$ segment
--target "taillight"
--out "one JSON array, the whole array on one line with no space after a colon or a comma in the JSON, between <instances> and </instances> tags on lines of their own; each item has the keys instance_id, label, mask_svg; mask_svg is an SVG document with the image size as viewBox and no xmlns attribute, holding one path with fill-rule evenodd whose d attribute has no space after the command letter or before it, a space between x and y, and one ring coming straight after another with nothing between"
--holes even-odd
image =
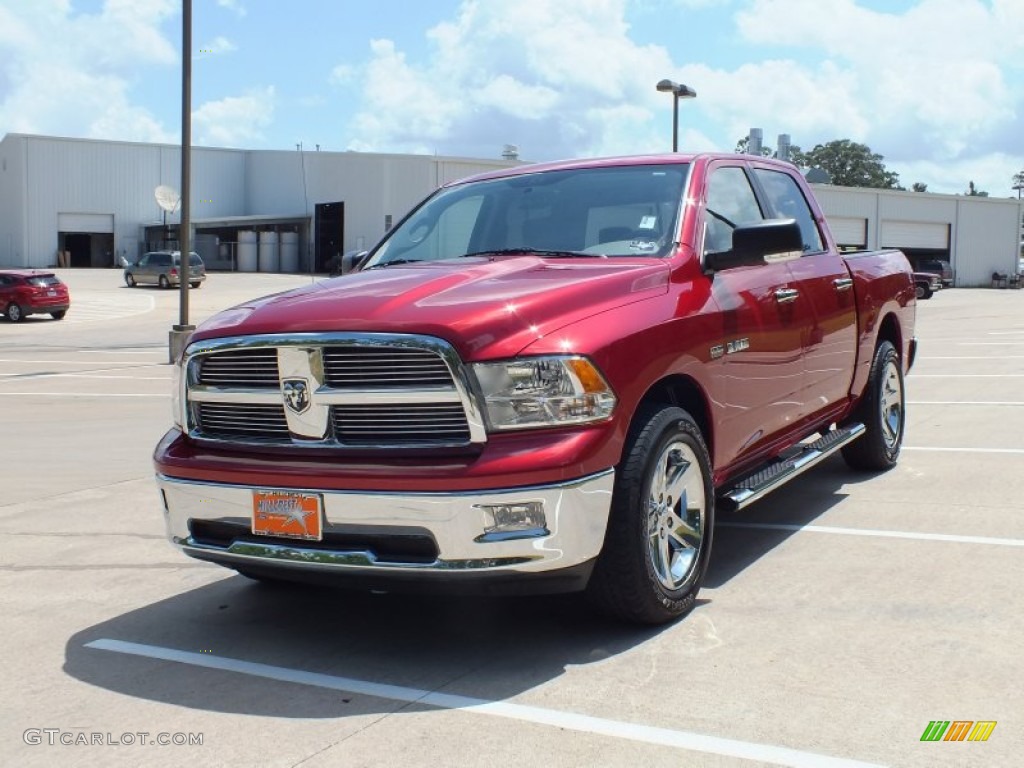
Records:
<instances>
[{"instance_id":1,"label":"taillight","mask_svg":"<svg viewBox=\"0 0 1024 768\"><path fill-rule=\"evenodd\" d=\"M169 273L171 277L172 276L177 276L178 273L177 268L172 267Z\"/></svg>"}]
</instances>

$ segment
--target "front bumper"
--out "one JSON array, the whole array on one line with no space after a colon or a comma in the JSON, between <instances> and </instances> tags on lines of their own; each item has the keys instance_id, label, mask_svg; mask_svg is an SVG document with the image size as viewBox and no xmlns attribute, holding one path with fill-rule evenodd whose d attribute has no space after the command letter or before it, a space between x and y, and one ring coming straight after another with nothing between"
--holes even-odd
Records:
<instances>
[{"instance_id":1,"label":"front bumper","mask_svg":"<svg viewBox=\"0 0 1024 768\"><path fill-rule=\"evenodd\" d=\"M286 578L320 576L365 587L420 586L441 582L440 589L476 584L516 584L516 591L570 591L585 586L590 566L602 548L611 502L615 471L610 470L561 484L519 488L447 493L398 493L287 488L321 497L323 541L311 542L252 534L253 490L281 490L179 479L157 474L170 541L192 557L255 573ZM543 527L497 533L489 529L488 506L541 501L546 521Z\"/></svg>"}]
</instances>

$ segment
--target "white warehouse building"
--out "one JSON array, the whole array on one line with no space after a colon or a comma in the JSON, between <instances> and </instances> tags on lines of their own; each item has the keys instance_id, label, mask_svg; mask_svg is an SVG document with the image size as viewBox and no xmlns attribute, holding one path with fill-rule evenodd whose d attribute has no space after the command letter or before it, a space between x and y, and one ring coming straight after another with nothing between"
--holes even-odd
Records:
<instances>
[{"instance_id":1,"label":"white warehouse building","mask_svg":"<svg viewBox=\"0 0 1024 768\"><path fill-rule=\"evenodd\" d=\"M335 255L371 246L417 202L441 184L476 173L517 164L516 161L347 152L248 150L197 147L193 148L191 217L194 229L194 247L212 269L325 272ZM157 186L177 186L181 175L179 146L10 134L0 140L0 266L55 267L58 251L70 252L71 267L110 267L154 249L177 246L178 213L164 213L153 196ZM1022 209L1018 200L814 185L814 190L840 245L849 248L902 248L912 260L949 260L958 286L990 285L992 273L1016 273Z\"/></svg>"},{"instance_id":2,"label":"white warehouse building","mask_svg":"<svg viewBox=\"0 0 1024 768\"><path fill-rule=\"evenodd\" d=\"M256 269L258 263L247 258L249 248L237 249L238 242L287 243L295 254L274 249L274 258L259 258L264 271L327 271L330 259L344 251L371 246L416 203L443 183L473 174L517 164L506 160L479 160L429 156L307 151L247 150L194 147L191 155L191 215L195 248L212 269ZM147 250L177 246L178 212L164 214L154 195L158 186L178 187L180 177L180 147L167 145L7 134L0 143L0 266L55 267L58 251L70 251L71 267L105 267L118 265L121 258L135 259Z\"/></svg>"}]
</instances>

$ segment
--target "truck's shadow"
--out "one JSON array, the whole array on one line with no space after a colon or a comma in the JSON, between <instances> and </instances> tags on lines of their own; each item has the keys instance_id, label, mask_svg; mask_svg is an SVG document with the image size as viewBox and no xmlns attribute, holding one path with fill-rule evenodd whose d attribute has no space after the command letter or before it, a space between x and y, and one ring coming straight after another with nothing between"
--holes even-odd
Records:
<instances>
[{"instance_id":1,"label":"truck's shadow","mask_svg":"<svg viewBox=\"0 0 1024 768\"><path fill-rule=\"evenodd\" d=\"M395 710L404 704L371 697L85 647L87 643L103 638L362 680L490 700L505 700L561 676L568 666L594 663L625 653L666 631L673 632L673 647L682 653L698 653L707 619L701 616L703 600L683 622L654 629L617 624L594 614L579 595L523 598L451 598L361 594L310 586L278 587L260 585L238 575L229 577L124 614L75 634L66 645L65 672L81 681L123 694L200 710L296 718L326 718ZM740 515L723 516L719 522L808 524L839 501L837 487L868 476L851 475L840 463L830 461ZM793 531L718 527L707 586L718 587L793 535Z\"/></svg>"},{"instance_id":2,"label":"truck's shadow","mask_svg":"<svg viewBox=\"0 0 1024 768\"><path fill-rule=\"evenodd\" d=\"M236 575L122 615L78 633L67 641L65 672L84 682L127 695L201 710L296 718L326 718L393 710L402 705L351 694L89 648L85 644L105 638L418 689L493 700L506 699L562 675L567 665L585 664L612 657L657 635L666 628L636 628L607 621L593 614L579 597L568 596L500 599L421 597L361 594L318 587L276 587L257 584Z\"/></svg>"},{"instance_id":3,"label":"truck's shadow","mask_svg":"<svg viewBox=\"0 0 1024 768\"><path fill-rule=\"evenodd\" d=\"M802 526L812 524L844 499L845 495L840 490L843 486L871 481L876 475L851 471L840 456L836 454L757 503L738 513L718 515L714 541L714 549L705 585L712 588L720 587L747 567L797 533L790 526ZM784 528L741 527L743 524L788 526Z\"/></svg>"}]
</instances>

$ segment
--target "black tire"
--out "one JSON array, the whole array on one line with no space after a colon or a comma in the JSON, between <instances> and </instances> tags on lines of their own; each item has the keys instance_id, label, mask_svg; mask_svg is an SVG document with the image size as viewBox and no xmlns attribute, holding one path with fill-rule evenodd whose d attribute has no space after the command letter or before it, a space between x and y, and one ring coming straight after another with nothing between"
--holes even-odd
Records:
<instances>
[{"instance_id":1,"label":"black tire","mask_svg":"<svg viewBox=\"0 0 1024 768\"><path fill-rule=\"evenodd\" d=\"M160 275L159 280L159 287L162 289L167 289L171 286L169 280L166 275Z\"/></svg>"},{"instance_id":2,"label":"black tire","mask_svg":"<svg viewBox=\"0 0 1024 768\"><path fill-rule=\"evenodd\" d=\"M67 309L54 312L50 313L52 318L58 321L64 319L67 313Z\"/></svg>"},{"instance_id":3,"label":"black tire","mask_svg":"<svg viewBox=\"0 0 1024 768\"><path fill-rule=\"evenodd\" d=\"M5 309L5 314L9 322L18 323L23 322L25 318L25 314L20 305L15 302L10 302Z\"/></svg>"},{"instance_id":4,"label":"black tire","mask_svg":"<svg viewBox=\"0 0 1024 768\"><path fill-rule=\"evenodd\" d=\"M191 282L190 285L192 289L198 289L201 287L202 283L200 282Z\"/></svg>"},{"instance_id":5,"label":"black tire","mask_svg":"<svg viewBox=\"0 0 1024 768\"><path fill-rule=\"evenodd\" d=\"M865 392L850 421L863 423L866 428L865 434L842 449L843 458L851 468L866 471L882 471L890 469L897 463L903 440L905 421L905 391L902 367L898 352L891 342L882 340L875 351Z\"/></svg>"},{"instance_id":6,"label":"black tire","mask_svg":"<svg viewBox=\"0 0 1024 768\"><path fill-rule=\"evenodd\" d=\"M661 404L651 404L640 408L630 429L623 457L618 469L604 545L587 588L588 599L602 611L632 623L661 624L683 616L692 609L706 572L711 550L714 521L714 501L709 454L699 429L686 410ZM682 500L687 511L685 520L679 516Z\"/></svg>"},{"instance_id":7,"label":"black tire","mask_svg":"<svg viewBox=\"0 0 1024 768\"><path fill-rule=\"evenodd\" d=\"M932 290L927 286L919 283L916 287L916 298L920 300L925 299L931 298L932 294Z\"/></svg>"},{"instance_id":8,"label":"black tire","mask_svg":"<svg viewBox=\"0 0 1024 768\"><path fill-rule=\"evenodd\" d=\"M132 273L128 272L124 274L124 281L128 287L136 287L137 283Z\"/></svg>"}]
</instances>

